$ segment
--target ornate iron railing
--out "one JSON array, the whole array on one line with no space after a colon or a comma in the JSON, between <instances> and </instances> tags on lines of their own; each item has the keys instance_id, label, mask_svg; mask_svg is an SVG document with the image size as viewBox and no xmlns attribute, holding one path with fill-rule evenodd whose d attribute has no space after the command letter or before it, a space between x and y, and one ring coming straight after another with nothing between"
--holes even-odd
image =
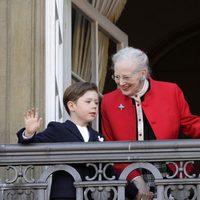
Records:
<instances>
[{"instance_id":1,"label":"ornate iron railing","mask_svg":"<svg viewBox=\"0 0 200 200\"><path fill-rule=\"evenodd\" d=\"M125 200L124 190L125 191L126 178L131 171L138 168L144 168L151 172L155 178L155 183L157 191L154 199L163 200L183 200L187 199L196 200L200 200L200 182L198 161L200 160L200 140L166 140L164 141L134 142L115 142L93 143L58 143L19 145L0 145L0 166L1 170L0 191L0 200L47 200L49 191L50 179L52 173L59 170L63 170L71 174L74 178L74 183L78 200L87 199L88 192L92 193L94 200L105 200L110 199ZM124 169L117 180L106 176L105 172L107 167L115 163L130 163L130 165ZM75 163L82 163L95 169L94 177L88 177L83 181L77 170L70 165ZM173 173L168 174L164 177L155 164L159 162L169 164L174 168ZM193 167L192 175L188 173L188 166Z\"/></svg>"}]
</instances>

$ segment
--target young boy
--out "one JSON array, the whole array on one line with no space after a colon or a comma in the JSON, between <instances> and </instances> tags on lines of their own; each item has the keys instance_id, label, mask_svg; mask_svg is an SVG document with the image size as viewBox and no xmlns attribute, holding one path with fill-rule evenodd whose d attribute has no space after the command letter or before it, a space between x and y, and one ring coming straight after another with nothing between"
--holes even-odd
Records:
<instances>
[{"instance_id":1,"label":"young boy","mask_svg":"<svg viewBox=\"0 0 200 200\"><path fill-rule=\"evenodd\" d=\"M26 143L67 142L82 142L99 141L103 141L103 137L96 131L89 126L89 125L96 117L98 113L99 97L97 86L93 83L83 82L79 82L73 84L66 89L64 93L63 100L64 105L66 110L70 116L71 119L63 123L57 122L50 122L45 130L41 132L37 133L41 125L42 121L37 110L33 108L25 113L24 118L25 124L25 128L24 128L17 132L18 140L19 143ZM51 200L64 200L75 199L75 188L73 184L74 181L71 175L63 171L58 171L53 173L50 197ZM82 165L73 165L80 174L85 181L85 176L89 176L94 174L93 170L81 164ZM135 196L137 194L137 190L135 186L131 183L131 196Z\"/></svg>"}]
</instances>

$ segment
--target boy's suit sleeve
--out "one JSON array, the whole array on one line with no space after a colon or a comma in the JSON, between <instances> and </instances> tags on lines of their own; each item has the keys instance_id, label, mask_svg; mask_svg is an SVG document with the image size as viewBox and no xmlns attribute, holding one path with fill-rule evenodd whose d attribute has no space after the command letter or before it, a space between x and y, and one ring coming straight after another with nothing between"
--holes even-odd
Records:
<instances>
[{"instance_id":1,"label":"boy's suit sleeve","mask_svg":"<svg viewBox=\"0 0 200 200\"><path fill-rule=\"evenodd\" d=\"M26 139L23 137L23 134L25 130L25 128L23 128L19 130L16 134L18 138L18 143L20 143L25 144L34 142L34 138L35 134L31 137Z\"/></svg>"}]
</instances>

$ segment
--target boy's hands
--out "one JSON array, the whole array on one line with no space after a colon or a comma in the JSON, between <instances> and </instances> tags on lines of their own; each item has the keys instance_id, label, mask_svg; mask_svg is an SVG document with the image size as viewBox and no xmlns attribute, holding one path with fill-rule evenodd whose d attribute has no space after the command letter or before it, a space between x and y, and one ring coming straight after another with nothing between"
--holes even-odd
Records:
<instances>
[{"instance_id":1,"label":"boy's hands","mask_svg":"<svg viewBox=\"0 0 200 200\"><path fill-rule=\"evenodd\" d=\"M28 137L32 136L34 133L38 131L42 123L42 119L39 115L38 109L32 108L33 109L29 110L25 113L24 114L25 130L25 136Z\"/></svg>"}]
</instances>

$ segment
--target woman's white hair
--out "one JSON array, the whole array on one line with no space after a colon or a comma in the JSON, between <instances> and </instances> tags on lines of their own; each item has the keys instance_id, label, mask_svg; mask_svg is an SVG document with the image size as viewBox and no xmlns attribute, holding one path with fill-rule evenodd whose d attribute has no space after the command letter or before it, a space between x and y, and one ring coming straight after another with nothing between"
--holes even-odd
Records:
<instances>
[{"instance_id":1,"label":"woman's white hair","mask_svg":"<svg viewBox=\"0 0 200 200\"><path fill-rule=\"evenodd\" d=\"M149 60L147 55L142 51L138 49L131 47L126 47L122 49L121 49L115 54L113 55L112 60L114 65L114 67L117 62L127 59L131 59L131 61L135 63L136 61L138 69L142 69L146 68L148 72L148 76L149 74Z\"/></svg>"}]
</instances>

